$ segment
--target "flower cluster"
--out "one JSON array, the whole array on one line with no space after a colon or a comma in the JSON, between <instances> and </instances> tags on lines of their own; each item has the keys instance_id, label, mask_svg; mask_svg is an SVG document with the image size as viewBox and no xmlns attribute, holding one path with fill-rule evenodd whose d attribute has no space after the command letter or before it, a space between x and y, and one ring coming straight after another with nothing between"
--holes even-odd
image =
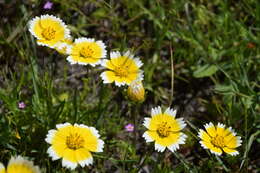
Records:
<instances>
[{"instance_id":1,"label":"flower cluster","mask_svg":"<svg viewBox=\"0 0 260 173\"><path fill-rule=\"evenodd\" d=\"M144 77L143 72L141 68L143 64L139 58L134 56L129 50L122 54L118 51L110 52L110 57L107 59L107 48L103 41L92 38L81 37L74 40L74 41L66 24L60 19L52 15L43 15L32 19L29 23L29 30L33 36L37 39L37 44L55 49L62 54L67 55L67 61L72 64L89 65L93 66L100 65L104 67L104 71L100 74L101 78L105 84L114 82L116 86L128 86L127 93L130 100L140 103L144 101L145 97L145 90L142 81ZM47 151L48 155L54 160L62 159L62 166L70 169L74 169L79 165L83 167L93 164L92 152L102 152L104 147L104 141L100 139L99 133L94 127L90 127L83 124L75 124L65 123L56 125L56 129L49 130L45 140L50 146ZM155 151L162 152L167 149L173 152L179 149L181 144L184 144L188 136L184 132L186 124L183 118L176 118L177 111L169 107L163 112L160 106L151 109L151 117L144 118L143 124L147 129L142 136L146 142L154 142ZM200 129L198 135L201 140L200 143L203 148L208 149L214 154L220 155L224 152L231 155L238 155L236 148L242 144L241 137L237 136L231 127L227 128L223 124L219 123L216 127L211 123L205 125L205 130ZM11 173L15 171L19 173L19 171L24 173L29 172L38 173L40 168L33 166L32 162L24 160L20 157L11 159L6 170ZM135 130L136 125L129 124L124 127L127 132L131 132ZM6 172L4 166L0 163L0 172Z\"/></svg>"},{"instance_id":2,"label":"flower cluster","mask_svg":"<svg viewBox=\"0 0 260 173\"><path fill-rule=\"evenodd\" d=\"M123 54L119 52L110 52L110 59L106 59L107 53L106 46L103 41L92 38L88 38L82 37L78 38L73 41L69 30L67 25L59 18L55 16L51 15L41 15L43 16L33 18L29 23L29 30L33 36L37 39L37 44L48 47L53 48L62 54L68 55L67 60L69 62L72 64L89 65L94 66L98 65L102 65L106 70L100 75L104 83L114 83L118 86L129 85L134 81L143 81L143 72L140 68L143 64L140 59L136 57L129 51L128 51Z\"/></svg>"},{"instance_id":3,"label":"flower cluster","mask_svg":"<svg viewBox=\"0 0 260 173\"><path fill-rule=\"evenodd\" d=\"M143 134L143 136L147 142L151 142L155 141L155 150L162 152L167 148L173 152L179 149L179 144L184 144L187 137L183 132L181 132L186 125L182 118L175 118L176 114L176 110L170 109L172 108L167 108L163 114L161 110L161 107L157 107L152 109L151 114L152 118L145 118L143 124L148 130ZM205 149L209 149L213 154L220 155L224 152L234 156L240 153L235 149L240 146L242 142L240 136L236 136L236 134L231 127L227 128L223 124L219 123L215 126L211 123L205 125L206 132L200 128L198 136L201 140L200 142L201 146Z\"/></svg>"}]
</instances>

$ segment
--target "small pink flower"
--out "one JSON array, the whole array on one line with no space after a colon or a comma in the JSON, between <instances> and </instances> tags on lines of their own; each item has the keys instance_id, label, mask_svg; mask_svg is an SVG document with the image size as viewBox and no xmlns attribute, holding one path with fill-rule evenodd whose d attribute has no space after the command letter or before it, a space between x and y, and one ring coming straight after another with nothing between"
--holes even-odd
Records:
<instances>
[{"instance_id":1,"label":"small pink flower","mask_svg":"<svg viewBox=\"0 0 260 173\"><path fill-rule=\"evenodd\" d=\"M126 125L125 126L125 130L128 132L133 132L134 130L134 125L130 123Z\"/></svg>"},{"instance_id":2,"label":"small pink flower","mask_svg":"<svg viewBox=\"0 0 260 173\"><path fill-rule=\"evenodd\" d=\"M53 3L49 1L48 1L44 4L43 9L48 10L52 9Z\"/></svg>"},{"instance_id":3,"label":"small pink flower","mask_svg":"<svg viewBox=\"0 0 260 173\"><path fill-rule=\"evenodd\" d=\"M19 110L20 109L24 109L26 106L27 105L23 102L19 102L18 105Z\"/></svg>"}]
</instances>

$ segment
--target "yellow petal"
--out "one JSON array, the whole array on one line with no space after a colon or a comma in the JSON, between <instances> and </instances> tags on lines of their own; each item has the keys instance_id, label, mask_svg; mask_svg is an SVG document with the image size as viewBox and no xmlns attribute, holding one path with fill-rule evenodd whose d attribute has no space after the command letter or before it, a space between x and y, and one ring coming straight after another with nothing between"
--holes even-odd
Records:
<instances>
[{"instance_id":1,"label":"yellow petal","mask_svg":"<svg viewBox=\"0 0 260 173\"><path fill-rule=\"evenodd\" d=\"M219 123L216 128L217 134L220 136L225 136L225 126L224 125Z\"/></svg>"},{"instance_id":2,"label":"yellow petal","mask_svg":"<svg viewBox=\"0 0 260 173\"><path fill-rule=\"evenodd\" d=\"M233 135L233 133L231 133L231 134L227 136L224 138L226 146L230 148L235 148L239 146L240 144L239 145L239 141L238 137Z\"/></svg>"},{"instance_id":3,"label":"yellow petal","mask_svg":"<svg viewBox=\"0 0 260 173\"><path fill-rule=\"evenodd\" d=\"M76 154L76 150L72 150L67 148L64 152L63 157L65 159L71 162L72 162L76 163L77 161Z\"/></svg>"},{"instance_id":4,"label":"yellow petal","mask_svg":"<svg viewBox=\"0 0 260 173\"><path fill-rule=\"evenodd\" d=\"M224 152L226 152L227 154L234 155L238 155L239 154L237 150L228 148L229 147L225 147L223 148Z\"/></svg>"},{"instance_id":5,"label":"yellow petal","mask_svg":"<svg viewBox=\"0 0 260 173\"><path fill-rule=\"evenodd\" d=\"M79 162L83 160L85 160L93 156L91 154L87 149L83 148L80 148L82 149L79 149L75 151L77 162Z\"/></svg>"},{"instance_id":6,"label":"yellow petal","mask_svg":"<svg viewBox=\"0 0 260 173\"><path fill-rule=\"evenodd\" d=\"M208 149L213 153L218 154L216 155L221 155L222 154L222 150L220 148L214 147L211 143L203 141L200 141L200 142L203 147L203 148Z\"/></svg>"},{"instance_id":7,"label":"yellow petal","mask_svg":"<svg viewBox=\"0 0 260 173\"><path fill-rule=\"evenodd\" d=\"M215 137L217 133L216 134L216 129L214 125L211 123L207 124L206 124L205 128L207 132L211 137Z\"/></svg>"},{"instance_id":8,"label":"yellow petal","mask_svg":"<svg viewBox=\"0 0 260 173\"><path fill-rule=\"evenodd\" d=\"M211 138L204 130L200 129L199 133L199 137L204 141L210 143L211 142Z\"/></svg>"},{"instance_id":9,"label":"yellow petal","mask_svg":"<svg viewBox=\"0 0 260 173\"><path fill-rule=\"evenodd\" d=\"M104 81L108 82L106 83L111 83L116 80L116 77L114 72L110 71L106 71L102 73L102 76L104 77L102 77Z\"/></svg>"}]
</instances>

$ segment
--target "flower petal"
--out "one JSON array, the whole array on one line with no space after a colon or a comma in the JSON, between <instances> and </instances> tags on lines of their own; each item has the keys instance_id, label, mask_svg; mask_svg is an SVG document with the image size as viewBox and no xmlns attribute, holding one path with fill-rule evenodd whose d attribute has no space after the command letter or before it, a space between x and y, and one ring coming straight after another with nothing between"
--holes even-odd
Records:
<instances>
[{"instance_id":1,"label":"flower petal","mask_svg":"<svg viewBox=\"0 0 260 173\"><path fill-rule=\"evenodd\" d=\"M114 72L110 71L104 71L106 72L102 72L101 75L100 75L103 81L103 83L111 83L115 81L116 77Z\"/></svg>"},{"instance_id":2,"label":"flower petal","mask_svg":"<svg viewBox=\"0 0 260 173\"><path fill-rule=\"evenodd\" d=\"M216 135L216 129L214 125L210 122L210 123L205 125L205 128L207 132L211 137L215 137Z\"/></svg>"},{"instance_id":3,"label":"flower petal","mask_svg":"<svg viewBox=\"0 0 260 173\"><path fill-rule=\"evenodd\" d=\"M149 142L153 142L154 140L149 134L148 132L150 131L146 131L143 135L142 137L144 137L147 143Z\"/></svg>"},{"instance_id":4,"label":"flower petal","mask_svg":"<svg viewBox=\"0 0 260 173\"><path fill-rule=\"evenodd\" d=\"M240 136L235 136L234 132L233 134L232 132L231 134L227 136L224 138L226 146L230 148L235 148L241 145L242 141Z\"/></svg>"},{"instance_id":5,"label":"flower petal","mask_svg":"<svg viewBox=\"0 0 260 173\"><path fill-rule=\"evenodd\" d=\"M62 161L62 166L70 169L73 170L77 167L77 163L76 162L72 162L63 158Z\"/></svg>"},{"instance_id":6,"label":"flower petal","mask_svg":"<svg viewBox=\"0 0 260 173\"><path fill-rule=\"evenodd\" d=\"M174 110L169 107L165 110L164 114L166 114L170 115L174 117L176 116L177 110Z\"/></svg>"},{"instance_id":7,"label":"flower petal","mask_svg":"<svg viewBox=\"0 0 260 173\"><path fill-rule=\"evenodd\" d=\"M223 150L225 152L228 154L229 154L233 156L240 154L239 153L237 150L231 149L227 147L224 147Z\"/></svg>"},{"instance_id":8,"label":"flower petal","mask_svg":"<svg viewBox=\"0 0 260 173\"><path fill-rule=\"evenodd\" d=\"M144 118L144 120L143 125L148 129L149 129L151 120L151 118ZM150 130L151 130L151 129L150 128Z\"/></svg>"},{"instance_id":9,"label":"flower petal","mask_svg":"<svg viewBox=\"0 0 260 173\"><path fill-rule=\"evenodd\" d=\"M152 108L151 112L151 116L155 116L161 114L162 114L161 108L159 105L158 107Z\"/></svg>"},{"instance_id":10,"label":"flower petal","mask_svg":"<svg viewBox=\"0 0 260 173\"><path fill-rule=\"evenodd\" d=\"M200 140L202 140L209 143L211 142L211 138L204 130L200 129L199 132L198 137L202 139Z\"/></svg>"},{"instance_id":11,"label":"flower petal","mask_svg":"<svg viewBox=\"0 0 260 173\"><path fill-rule=\"evenodd\" d=\"M155 150L157 150L159 152L163 152L166 148L166 147L159 144L155 142Z\"/></svg>"},{"instance_id":12,"label":"flower petal","mask_svg":"<svg viewBox=\"0 0 260 173\"><path fill-rule=\"evenodd\" d=\"M93 159L91 154L87 149L83 148L76 150L75 153L77 162L82 166L80 167L88 166L88 165L93 163Z\"/></svg>"},{"instance_id":13,"label":"flower petal","mask_svg":"<svg viewBox=\"0 0 260 173\"><path fill-rule=\"evenodd\" d=\"M219 148L215 147L210 143L204 141L200 141L201 146L205 149L209 149L211 153L218 155L221 155L222 154L222 150Z\"/></svg>"}]
</instances>

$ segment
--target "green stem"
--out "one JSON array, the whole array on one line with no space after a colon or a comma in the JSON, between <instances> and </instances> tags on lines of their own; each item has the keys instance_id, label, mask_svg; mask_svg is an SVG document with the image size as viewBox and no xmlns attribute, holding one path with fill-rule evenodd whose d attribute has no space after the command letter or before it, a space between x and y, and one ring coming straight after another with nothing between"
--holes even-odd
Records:
<instances>
[{"instance_id":1,"label":"green stem","mask_svg":"<svg viewBox=\"0 0 260 173\"><path fill-rule=\"evenodd\" d=\"M245 107L245 138L247 141L248 137L248 123L247 119L249 119L247 117L248 113L247 115L247 110ZM248 144L246 141L245 148L245 152L246 150L245 155L245 160L246 170L248 170Z\"/></svg>"},{"instance_id":2,"label":"green stem","mask_svg":"<svg viewBox=\"0 0 260 173\"><path fill-rule=\"evenodd\" d=\"M216 154L216 157L217 161L221 164L226 172L229 172L229 170L218 156Z\"/></svg>"},{"instance_id":3,"label":"green stem","mask_svg":"<svg viewBox=\"0 0 260 173\"><path fill-rule=\"evenodd\" d=\"M193 173L192 169L191 168L187 162L186 161L184 157L179 154L174 152L173 154L174 154L177 159L181 161L181 162L187 170L188 170L192 173Z\"/></svg>"},{"instance_id":4,"label":"green stem","mask_svg":"<svg viewBox=\"0 0 260 173\"><path fill-rule=\"evenodd\" d=\"M174 71L173 58L173 54L172 47L170 44L170 53L171 67L171 92L169 104L169 108L171 105L173 100L174 88Z\"/></svg>"}]
</instances>

